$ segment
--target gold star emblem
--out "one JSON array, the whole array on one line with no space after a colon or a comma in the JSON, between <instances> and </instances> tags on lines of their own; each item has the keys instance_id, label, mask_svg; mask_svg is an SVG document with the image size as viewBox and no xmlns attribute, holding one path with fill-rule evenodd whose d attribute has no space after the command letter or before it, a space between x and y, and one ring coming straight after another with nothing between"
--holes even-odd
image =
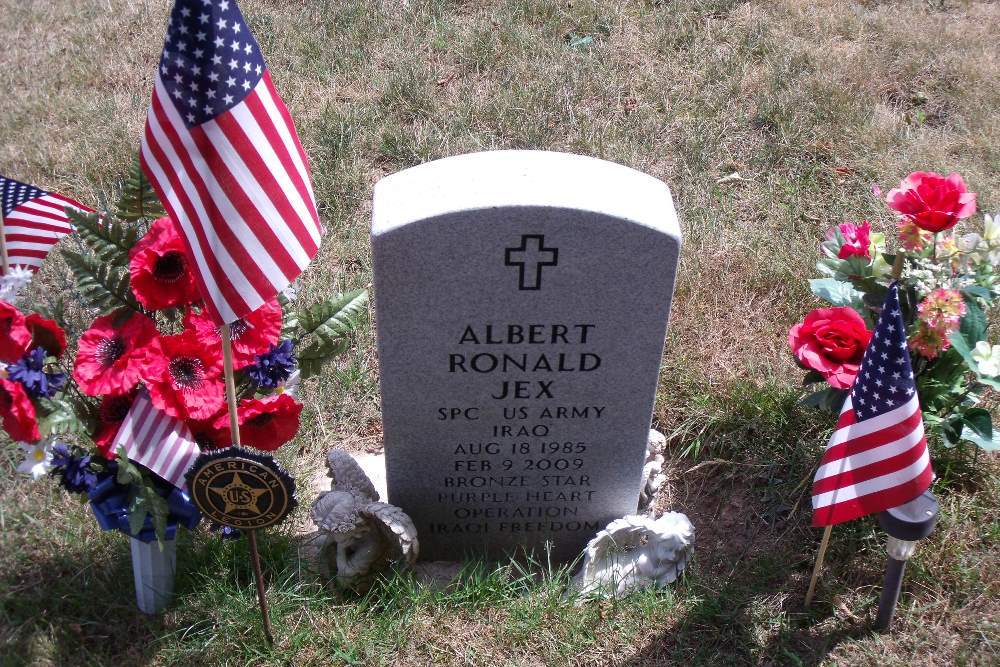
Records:
<instances>
[{"instance_id":1,"label":"gold star emblem","mask_svg":"<svg viewBox=\"0 0 1000 667\"><path fill-rule=\"evenodd\" d=\"M267 488L254 488L248 485L240 478L239 473L234 473L233 478L230 483L220 489L210 487L210 491L221 498L225 504L223 512L229 514L236 510L248 510L257 513L257 502L260 496L267 492Z\"/></svg>"}]
</instances>

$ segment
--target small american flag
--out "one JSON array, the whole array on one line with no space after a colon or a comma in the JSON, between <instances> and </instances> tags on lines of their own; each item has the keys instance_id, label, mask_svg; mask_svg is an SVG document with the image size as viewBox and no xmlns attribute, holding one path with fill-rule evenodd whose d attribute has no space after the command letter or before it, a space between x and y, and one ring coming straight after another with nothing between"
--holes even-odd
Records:
<instances>
[{"instance_id":1,"label":"small american flag","mask_svg":"<svg viewBox=\"0 0 1000 667\"><path fill-rule=\"evenodd\" d=\"M916 387L909 357L905 328L899 306L898 289L895 282L890 288L873 335L864 356L860 369L814 479L812 494L814 526L834 525L909 502L928 489L933 478Z\"/></svg>"},{"instance_id":2,"label":"small american flag","mask_svg":"<svg viewBox=\"0 0 1000 667\"><path fill-rule=\"evenodd\" d=\"M34 271L38 269L52 248L61 238L75 230L64 211L67 206L81 211L92 212L89 208L69 198L0 175L0 193L4 240L8 256L8 267L3 267L3 274L10 267L22 266Z\"/></svg>"},{"instance_id":3,"label":"small american flag","mask_svg":"<svg viewBox=\"0 0 1000 667\"><path fill-rule=\"evenodd\" d=\"M201 452L185 422L156 409L145 390L141 390L137 395L115 438L113 452L123 446L129 459L144 466L177 487L184 487L184 474Z\"/></svg>"},{"instance_id":4,"label":"small american flag","mask_svg":"<svg viewBox=\"0 0 1000 667\"><path fill-rule=\"evenodd\" d=\"M319 250L321 231L306 158L285 105L276 92L259 48L234 0L177 0L171 13L140 152L142 165L168 212L178 222L208 308L217 324L229 323L248 315L290 284Z\"/></svg>"}]
</instances>

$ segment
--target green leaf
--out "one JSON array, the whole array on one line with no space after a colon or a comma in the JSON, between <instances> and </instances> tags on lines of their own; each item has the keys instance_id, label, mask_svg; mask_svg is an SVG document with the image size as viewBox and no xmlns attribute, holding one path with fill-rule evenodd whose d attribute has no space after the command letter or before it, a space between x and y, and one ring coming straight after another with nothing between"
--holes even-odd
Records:
<instances>
[{"instance_id":1,"label":"green leaf","mask_svg":"<svg viewBox=\"0 0 1000 667\"><path fill-rule=\"evenodd\" d=\"M102 314L107 314L121 308L127 308L139 313L143 312L131 291L128 268L99 262L92 258L63 248L63 254L75 278L80 295L91 305L100 310Z\"/></svg>"},{"instance_id":2,"label":"green leaf","mask_svg":"<svg viewBox=\"0 0 1000 667\"><path fill-rule=\"evenodd\" d=\"M802 399L800 403L806 406L816 407L829 412L836 413L840 411L847 396L848 391L835 389L831 387L811 394Z\"/></svg>"},{"instance_id":3,"label":"green leaf","mask_svg":"<svg viewBox=\"0 0 1000 667\"><path fill-rule=\"evenodd\" d=\"M123 220L132 221L157 218L163 216L165 212L150 182L141 168L138 156L136 156L130 168L128 177L123 184L122 192L116 207L116 215Z\"/></svg>"},{"instance_id":4,"label":"green leaf","mask_svg":"<svg viewBox=\"0 0 1000 667\"><path fill-rule=\"evenodd\" d=\"M353 330L356 317L366 308L368 297L368 290L358 290L344 294L340 294L328 300L319 303L298 313L299 341L311 334L334 339L342 337Z\"/></svg>"},{"instance_id":5,"label":"green leaf","mask_svg":"<svg viewBox=\"0 0 1000 667\"><path fill-rule=\"evenodd\" d=\"M996 451L1000 450L1000 431L994 430L989 436L985 437L973 431L967 432L962 438L973 443L978 447L986 451Z\"/></svg>"},{"instance_id":6,"label":"green leaf","mask_svg":"<svg viewBox=\"0 0 1000 667\"><path fill-rule=\"evenodd\" d=\"M39 398L38 402L39 406L45 414L38 419L39 431L43 437L72 433L78 434L88 432L88 425L78 415L74 405L67 400L60 398Z\"/></svg>"},{"instance_id":7,"label":"green leaf","mask_svg":"<svg viewBox=\"0 0 1000 667\"><path fill-rule=\"evenodd\" d=\"M960 325L960 330L970 347L975 347L976 343L985 339L987 324L987 319L985 314L973 298L965 298L966 314L962 317Z\"/></svg>"},{"instance_id":8,"label":"green leaf","mask_svg":"<svg viewBox=\"0 0 1000 667\"><path fill-rule=\"evenodd\" d=\"M348 350L350 346L350 340L346 338L335 339L323 337L319 337L296 352L296 357L302 380L319 374L324 364Z\"/></svg>"},{"instance_id":9,"label":"green leaf","mask_svg":"<svg viewBox=\"0 0 1000 667\"><path fill-rule=\"evenodd\" d=\"M864 311L863 293L854 288L851 284L831 278L824 279L809 279L811 291L818 297L837 307L852 307L860 313Z\"/></svg>"},{"instance_id":10,"label":"green leaf","mask_svg":"<svg viewBox=\"0 0 1000 667\"><path fill-rule=\"evenodd\" d=\"M992 300L992 293L988 288L977 285L970 285L961 289L961 292L965 295L980 298L988 302Z\"/></svg>"},{"instance_id":11,"label":"green leaf","mask_svg":"<svg viewBox=\"0 0 1000 667\"><path fill-rule=\"evenodd\" d=\"M138 239L139 232L136 227L123 225L120 221L109 215L105 215L102 219L98 213L86 213L67 208L67 214L77 228L77 232L101 262L113 264L117 266L129 266L129 252Z\"/></svg>"},{"instance_id":12,"label":"green leaf","mask_svg":"<svg viewBox=\"0 0 1000 667\"><path fill-rule=\"evenodd\" d=\"M116 478L117 483L126 486L134 484L141 483L142 477L140 470L134 465L128 457L126 451L123 446L119 446L117 453L118 472Z\"/></svg>"},{"instance_id":13,"label":"green leaf","mask_svg":"<svg viewBox=\"0 0 1000 667\"><path fill-rule=\"evenodd\" d=\"M990 412L982 408L971 408L962 413L962 418L965 424L982 437L989 439L992 438L993 429L992 418Z\"/></svg>"},{"instance_id":14,"label":"green leaf","mask_svg":"<svg viewBox=\"0 0 1000 667\"><path fill-rule=\"evenodd\" d=\"M995 377L979 376L977 381L995 389L1000 390L1000 377Z\"/></svg>"},{"instance_id":15,"label":"green leaf","mask_svg":"<svg viewBox=\"0 0 1000 667\"><path fill-rule=\"evenodd\" d=\"M146 516L149 510L147 503L147 495L142 492L142 488L134 484L130 490L130 502L128 508L128 516L130 532L133 535L138 535L141 531L144 524Z\"/></svg>"},{"instance_id":16,"label":"green leaf","mask_svg":"<svg viewBox=\"0 0 1000 667\"><path fill-rule=\"evenodd\" d=\"M816 383L826 381L822 374L814 370L810 370L803 379L803 386Z\"/></svg>"},{"instance_id":17,"label":"green leaf","mask_svg":"<svg viewBox=\"0 0 1000 667\"><path fill-rule=\"evenodd\" d=\"M956 352L960 354L965 361L969 369L978 373L978 362L972 357L972 348L961 331L953 331L948 335L948 339L951 343Z\"/></svg>"}]
</instances>

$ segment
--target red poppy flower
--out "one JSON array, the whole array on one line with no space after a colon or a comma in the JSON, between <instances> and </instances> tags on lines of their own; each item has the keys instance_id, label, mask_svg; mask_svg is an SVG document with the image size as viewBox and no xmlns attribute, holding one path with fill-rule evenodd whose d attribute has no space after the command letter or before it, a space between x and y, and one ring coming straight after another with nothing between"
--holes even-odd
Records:
<instances>
[{"instance_id":1,"label":"red poppy flower","mask_svg":"<svg viewBox=\"0 0 1000 667\"><path fill-rule=\"evenodd\" d=\"M98 450L105 459L112 460L116 459L116 453L112 447L119 430L133 403L135 396L135 390L127 394L115 396L104 396L99 408L99 414L101 422L94 440Z\"/></svg>"},{"instance_id":2,"label":"red poppy flower","mask_svg":"<svg viewBox=\"0 0 1000 667\"><path fill-rule=\"evenodd\" d=\"M129 252L130 259L129 268L132 290L140 304L150 310L186 305L198 300L200 296L182 240L177 232L173 222L169 217L163 217L153 222L149 230Z\"/></svg>"},{"instance_id":3,"label":"red poppy flower","mask_svg":"<svg viewBox=\"0 0 1000 667\"><path fill-rule=\"evenodd\" d=\"M154 406L172 416L184 419L205 419L217 413L224 404L224 387L222 377L222 359L219 350L213 346L205 344L194 331L186 330L180 335L160 337L160 346L147 349L142 358L142 378L145 382Z\"/></svg>"},{"instance_id":4,"label":"red poppy flower","mask_svg":"<svg viewBox=\"0 0 1000 667\"><path fill-rule=\"evenodd\" d=\"M44 317L36 313L26 315L25 321L32 338L31 348L41 347L45 349L47 354L58 357L65 351L67 345L65 332L55 321Z\"/></svg>"},{"instance_id":5,"label":"red poppy flower","mask_svg":"<svg viewBox=\"0 0 1000 667\"><path fill-rule=\"evenodd\" d=\"M245 317L230 323L234 365L236 369L242 368L254 362L257 355L267 352L279 339L282 327L282 308L275 298ZM219 329L206 312L196 313L192 310L187 310L184 319L185 328L194 330L202 341L213 341L221 352L221 340Z\"/></svg>"},{"instance_id":6,"label":"red poppy flower","mask_svg":"<svg viewBox=\"0 0 1000 667\"><path fill-rule=\"evenodd\" d=\"M240 428L241 444L265 451L273 451L293 438L299 428L299 419L303 406L286 393L267 396L261 399L244 399L238 407L238 417ZM215 426L224 429L229 423L229 414L223 414L216 419Z\"/></svg>"},{"instance_id":7,"label":"red poppy flower","mask_svg":"<svg viewBox=\"0 0 1000 667\"><path fill-rule=\"evenodd\" d=\"M3 427L12 440L32 443L37 442L40 438L35 408L21 384L4 379L0 379L0 418L2 418Z\"/></svg>"},{"instance_id":8,"label":"red poppy flower","mask_svg":"<svg viewBox=\"0 0 1000 667\"><path fill-rule=\"evenodd\" d=\"M119 312L97 318L90 327L80 338L73 374L75 380L82 391L91 396L124 394L132 390L140 379L141 361L138 357L146 348L158 348L159 334L153 322L148 317L135 313L125 316Z\"/></svg>"},{"instance_id":9,"label":"red poppy flower","mask_svg":"<svg viewBox=\"0 0 1000 667\"><path fill-rule=\"evenodd\" d=\"M6 302L0 300L0 360L8 362L14 362L21 358L28 350L31 343L31 334L26 325L26 318L18 309Z\"/></svg>"},{"instance_id":10,"label":"red poppy flower","mask_svg":"<svg viewBox=\"0 0 1000 667\"><path fill-rule=\"evenodd\" d=\"M191 431L194 440L202 450L207 450L223 448L232 445L231 434L228 412L224 411L221 416L224 417L224 426L216 426L218 415L202 420L189 420L187 424Z\"/></svg>"}]
</instances>

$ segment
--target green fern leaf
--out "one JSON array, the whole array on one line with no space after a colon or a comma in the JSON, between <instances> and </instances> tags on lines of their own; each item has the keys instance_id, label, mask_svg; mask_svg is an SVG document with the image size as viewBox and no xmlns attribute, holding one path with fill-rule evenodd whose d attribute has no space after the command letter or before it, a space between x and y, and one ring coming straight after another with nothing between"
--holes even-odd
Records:
<instances>
[{"instance_id":1,"label":"green fern leaf","mask_svg":"<svg viewBox=\"0 0 1000 667\"><path fill-rule=\"evenodd\" d=\"M129 170L129 175L123 184L122 192L116 207L116 214L118 218L128 221L134 221L142 219L151 219L163 216L165 212L150 182L147 178L141 167L138 156L136 156Z\"/></svg>"},{"instance_id":2,"label":"green fern leaf","mask_svg":"<svg viewBox=\"0 0 1000 667\"><path fill-rule=\"evenodd\" d=\"M328 338L318 337L297 351L296 356L298 366L302 380L319 374L324 364L348 350L350 346L350 340L346 338L335 340Z\"/></svg>"},{"instance_id":3,"label":"green fern leaf","mask_svg":"<svg viewBox=\"0 0 1000 667\"><path fill-rule=\"evenodd\" d=\"M358 290L338 295L298 313L298 333L296 337L300 340L310 335L316 335L336 340L345 336L353 330L356 317L366 308L368 297L368 290Z\"/></svg>"},{"instance_id":4,"label":"green fern leaf","mask_svg":"<svg viewBox=\"0 0 1000 667\"><path fill-rule=\"evenodd\" d=\"M70 401L63 399L54 398L50 399L42 398L39 402L39 407L46 413L38 419L39 431L43 437L73 433L78 434L88 432L88 425L79 415Z\"/></svg>"},{"instance_id":5,"label":"green fern leaf","mask_svg":"<svg viewBox=\"0 0 1000 667\"><path fill-rule=\"evenodd\" d=\"M292 336L297 342L296 356L300 372L303 379L317 375L325 363L348 350L351 343L349 336L354 329L356 319L366 308L368 297L368 290L357 290L345 294L341 294L301 311L292 319L286 320L286 326L293 330Z\"/></svg>"},{"instance_id":6,"label":"green fern leaf","mask_svg":"<svg viewBox=\"0 0 1000 667\"><path fill-rule=\"evenodd\" d=\"M120 221L107 214L102 221L98 213L85 213L66 209L68 214L82 240L86 243L100 261L118 266L127 266L129 262L129 252L137 241L140 232L136 227L123 225Z\"/></svg>"},{"instance_id":7,"label":"green fern leaf","mask_svg":"<svg viewBox=\"0 0 1000 667\"><path fill-rule=\"evenodd\" d=\"M94 259L63 248L63 254L74 276L80 294L89 304L100 310L103 315L122 308L127 308L140 313L144 312L131 292L128 268L105 263L100 263Z\"/></svg>"}]
</instances>

